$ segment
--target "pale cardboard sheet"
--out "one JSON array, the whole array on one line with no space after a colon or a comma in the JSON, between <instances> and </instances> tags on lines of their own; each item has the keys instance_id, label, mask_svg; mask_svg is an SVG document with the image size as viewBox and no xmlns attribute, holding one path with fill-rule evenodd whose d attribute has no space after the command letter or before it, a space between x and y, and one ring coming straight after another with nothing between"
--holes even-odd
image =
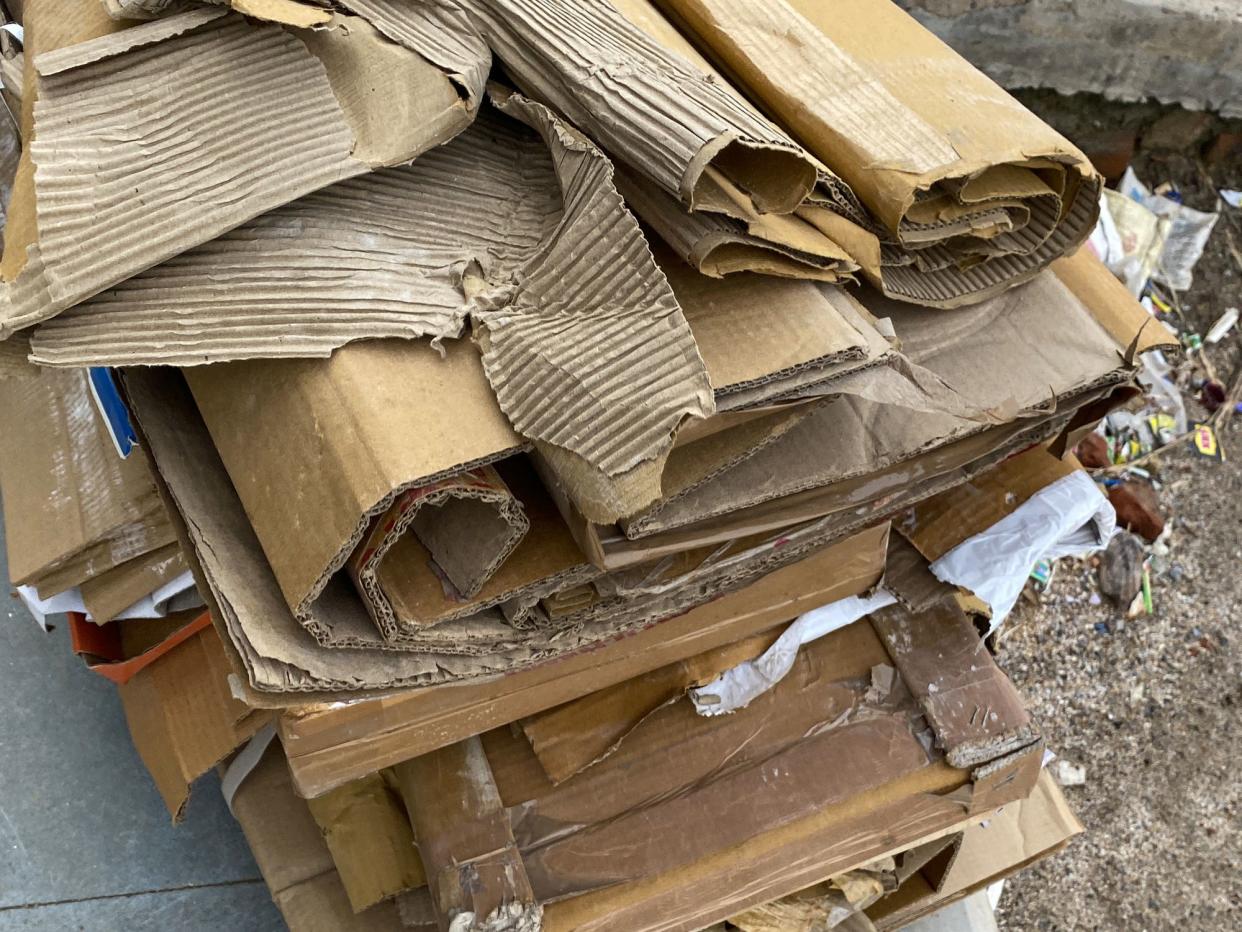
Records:
<instances>
[{"instance_id":1,"label":"pale cardboard sheet","mask_svg":"<svg viewBox=\"0 0 1242 932\"><path fill-rule=\"evenodd\" d=\"M910 359L947 383L978 412L975 418L929 411L913 417L909 407L864 394L843 396L817 409L777 442L711 480L626 523L627 534L636 537L697 522L758 503L867 474L983 429L989 421L1002 422L1056 410L1058 399L1110 378L1124 378L1127 373L1116 343L1057 277L1049 273L1026 285L976 306L933 314L874 296L867 300L873 312L891 318ZM861 384L880 370L867 370L855 380Z\"/></svg>"},{"instance_id":2,"label":"pale cardboard sheet","mask_svg":"<svg viewBox=\"0 0 1242 932\"><path fill-rule=\"evenodd\" d=\"M310 191L379 166L405 161L453 136L470 117L445 75L415 54L387 40L361 19L347 16L321 32L295 32L212 8L198 8L34 56L38 99L33 105L34 210L39 230L22 263L6 262L6 286L0 294L0 337L50 317L104 289Z\"/></svg>"},{"instance_id":3,"label":"pale cardboard sheet","mask_svg":"<svg viewBox=\"0 0 1242 932\"><path fill-rule=\"evenodd\" d=\"M94 404L86 371L54 371L23 364L0 381L0 492L3 496L9 574L13 584L37 584L44 599L173 541L173 534L141 449L121 459Z\"/></svg>"}]
</instances>

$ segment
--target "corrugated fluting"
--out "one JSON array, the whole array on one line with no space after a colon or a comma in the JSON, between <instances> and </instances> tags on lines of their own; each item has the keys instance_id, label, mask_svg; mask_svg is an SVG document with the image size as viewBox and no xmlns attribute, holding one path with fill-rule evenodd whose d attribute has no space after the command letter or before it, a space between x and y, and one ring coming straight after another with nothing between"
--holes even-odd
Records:
<instances>
[{"instance_id":1,"label":"corrugated fluting","mask_svg":"<svg viewBox=\"0 0 1242 932\"><path fill-rule=\"evenodd\" d=\"M41 277L41 287L15 287L10 297L23 301L3 314L15 326L30 325L296 197L366 169L349 156L354 142L321 64L287 31L228 14L185 33L43 77L34 114L38 131L32 147L40 232L39 259L21 273ZM129 30L160 29L167 20ZM113 45L102 39L101 55Z\"/></svg>"},{"instance_id":2,"label":"corrugated fluting","mask_svg":"<svg viewBox=\"0 0 1242 932\"><path fill-rule=\"evenodd\" d=\"M711 158L700 157L704 148L725 139L754 149L770 163L756 172L740 167L727 174L745 190L759 190L773 176L772 163L791 169L778 183L791 191L805 188L793 198L795 205L815 182L816 168L803 150L749 105L672 54L626 20L605 0L435 0L414 6L394 0L344 0L347 7L373 21L377 28L473 86L489 46L504 64L508 74L525 93L555 109L609 152L616 154L677 198L688 202L690 190Z\"/></svg>"},{"instance_id":3,"label":"corrugated fluting","mask_svg":"<svg viewBox=\"0 0 1242 932\"><path fill-rule=\"evenodd\" d=\"M487 108L476 123L450 143L424 154L407 167L383 170L337 183L262 216L139 275L42 325L31 340L34 359L46 365L198 364L240 358L325 355L351 340L390 337L454 337L460 335L468 308L462 280L472 263L483 277L503 279L550 234L560 215L559 187L545 144L534 131Z\"/></svg>"},{"instance_id":4,"label":"corrugated fluting","mask_svg":"<svg viewBox=\"0 0 1242 932\"><path fill-rule=\"evenodd\" d=\"M509 305L495 312L476 315L485 328L484 365L501 406L520 434L570 450L609 474L619 473L670 449L676 427L686 416L705 417L714 411L713 395L705 367L687 323L638 226L613 185L611 163L591 142L564 127L545 107L514 96L505 109L533 123L545 137L561 182L565 211L555 237L522 270L522 278Z\"/></svg>"}]
</instances>

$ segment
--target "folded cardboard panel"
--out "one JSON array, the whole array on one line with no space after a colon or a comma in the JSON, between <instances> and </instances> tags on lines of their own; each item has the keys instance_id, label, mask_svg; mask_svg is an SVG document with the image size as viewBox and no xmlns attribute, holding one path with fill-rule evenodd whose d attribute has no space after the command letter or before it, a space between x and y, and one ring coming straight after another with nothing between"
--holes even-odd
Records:
<instances>
[{"instance_id":1,"label":"folded cardboard panel","mask_svg":"<svg viewBox=\"0 0 1242 932\"><path fill-rule=\"evenodd\" d=\"M444 75L418 56L385 39L361 18L343 16L322 32L297 32L214 9L200 8L131 27L61 49L41 42L30 59L38 78L29 161L37 168L27 209L37 216L37 240L33 236L24 262L13 261L0 300L0 335L45 319L122 280L305 193L378 166L403 162L452 136L469 122L469 115ZM175 140L164 131L171 112L179 115ZM136 184L144 193L139 206L130 196ZM206 59L212 68L194 67Z\"/></svg>"},{"instance_id":2,"label":"folded cardboard panel","mask_svg":"<svg viewBox=\"0 0 1242 932\"><path fill-rule=\"evenodd\" d=\"M299 792L310 796L410 756L528 716L659 667L763 631L818 605L864 591L880 580L888 529L881 525L764 577L738 592L612 642L485 683L411 690L363 702L292 710L281 717L280 730Z\"/></svg>"},{"instance_id":3,"label":"folded cardboard panel","mask_svg":"<svg viewBox=\"0 0 1242 932\"><path fill-rule=\"evenodd\" d=\"M94 404L86 371L56 372L24 364L22 369L0 379L0 432L6 440L0 447L0 492L3 496L10 579L16 584L34 584L45 599L173 542L174 538L142 450L134 450L124 459L119 455Z\"/></svg>"},{"instance_id":4,"label":"folded cardboard panel","mask_svg":"<svg viewBox=\"0 0 1242 932\"><path fill-rule=\"evenodd\" d=\"M806 872L849 868L915 842L948 833L971 815L981 816L1030 793L1038 776L1042 744L1036 741L971 773L947 766L938 746L949 741L920 736L927 726L915 697L928 694L925 670L900 658L910 676L876 678L872 673L893 657L865 619L812 644L798 657L795 672L747 708L730 716L701 718L686 701L664 706L644 719L613 754L554 786L525 737L507 728L489 732L471 754L483 755L487 766L432 768L435 774L469 773L489 786L486 796L503 804L512 832L507 847L520 853L521 878L544 908L545 928L603 928L624 920L627 928L694 928L730 914L720 903L744 906ZM423 795L405 795L417 827L422 809L434 814L454 805L440 775L421 784ZM995 690L997 728L1012 730L1026 722L1025 713L1006 704L1013 687L1001 678L982 688ZM443 837L473 838L470 813L462 812L450 827L425 825L419 846ZM454 898L431 887L445 929L459 909ZM653 823L662 826L660 845L647 844ZM508 879L485 882L495 900ZM905 817L890 823L898 798L906 805ZM717 903L717 885L727 878L733 884ZM841 831L822 831L824 822L844 821ZM476 825L495 821L494 803ZM806 830L820 828L817 846ZM923 648L933 655L944 643Z\"/></svg>"},{"instance_id":5,"label":"folded cardboard panel","mask_svg":"<svg viewBox=\"0 0 1242 932\"><path fill-rule=\"evenodd\" d=\"M244 832L263 877L291 932L397 932L405 928L395 903L388 899L362 912L354 913L325 841L305 801L295 795L279 746L273 743L256 766L237 787L232 800L233 811Z\"/></svg>"},{"instance_id":6,"label":"folded cardboard panel","mask_svg":"<svg viewBox=\"0 0 1242 932\"><path fill-rule=\"evenodd\" d=\"M625 525L627 536L635 538L699 522L766 501L872 473L985 428L988 421L1008 422L1046 415L1062 399L1094 386L1127 379L1132 371L1121 362L1116 342L1060 280L1049 274L979 305L931 314L874 296L867 302L873 314L890 317L902 341L904 354L953 387L974 412L973 419L960 414L923 412L913 417L907 405L888 403L884 396L867 397L873 369L856 374L859 394L840 398L819 407L779 439L751 457L676 496L670 496Z\"/></svg>"},{"instance_id":7,"label":"folded cardboard panel","mask_svg":"<svg viewBox=\"0 0 1242 932\"><path fill-rule=\"evenodd\" d=\"M932 883L923 870L905 879L898 889L868 909L867 914L881 930L898 929L918 918L988 886L1062 850L1083 829L1049 772L1043 770L1031 796L1006 805L985 821L967 826L961 834L961 840L949 857L941 857Z\"/></svg>"}]
</instances>

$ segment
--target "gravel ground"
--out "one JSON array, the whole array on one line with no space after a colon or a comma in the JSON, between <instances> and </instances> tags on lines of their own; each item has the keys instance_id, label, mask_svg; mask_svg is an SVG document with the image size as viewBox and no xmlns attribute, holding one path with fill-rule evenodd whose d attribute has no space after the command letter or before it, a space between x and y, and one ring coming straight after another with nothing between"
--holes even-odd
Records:
<instances>
[{"instance_id":1,"label":"gravel ground","mask_svg":"<svg viewBox=\"0 0 1242 932\"><path fill-rule=\"evenodd\" d=\"M1239 415L1220 438L1232 459L1224 464L1197 456L1186 444L1157 458L1161 505L1173 528L1169 550L1153 580L1154 614L1131 619L1098 595L1092 561L1063 561L1047 594L1019 606L998 648L999 659L1028 700L1054 751L1086 770L1086 783L1065 790L1087 831L1065 851L1009 880L996 917L1005 932L1032 930L1229 930L1242 928L1242 848L1239 826L1242 798L1242 422ZM1242 246L1242 213L1234 210L1232 219L1223 217L1196 272L1195 287L1182 297L1188 319L1202 333L1227 306L1242 306L1242 261L1231 254L1226 230L1232 222L1235 243ZM1168 110L1157 107L1126 108L1083 96L1062 99L1040 94L1031 104L1071 136L1083 128L1141 124ZM1140 150L1133 164L1149 187L1173 178L1192 207L1211 209L1213 196L1195 159L1183 153ZM1224 379L1238 362L1242 340L1236 330L1226 343L1212 349L1210 357ZM1211 168L1213 182L1223 187L1242 188L1242 166L1236 161ZM1196 402L1188 404L1189 413L1203 415Z\"/></svg>"}]
</instances>

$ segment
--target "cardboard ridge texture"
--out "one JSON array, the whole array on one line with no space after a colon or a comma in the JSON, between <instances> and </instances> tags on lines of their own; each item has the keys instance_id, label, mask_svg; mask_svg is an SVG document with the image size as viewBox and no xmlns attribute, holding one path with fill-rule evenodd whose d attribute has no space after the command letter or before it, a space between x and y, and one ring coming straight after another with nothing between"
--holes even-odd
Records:
<instances>
[{"instance_id":1,"label":"cardboard ridge texture","mask_svg":"<svg viewBox=\"0 0 1242 932\"><path fill-rule=\"evenodd\" d=\"M32 57L38 85L29 150L33 168L33 206L38 232L17 272L10 269L0 300L0 336L49 318L108 287L306 193L373 168L406 161L457 133L470 122L464 106L438 69L381 36L362 19L348 18L319 33L298 33L213 8L197 8L62 48L42 50ZM179 114L175 138L165 131L169 112ZM141 201L130 197L136 185L144 193ZM195 210L181 209L191 199Z\"/></svg>"}]
</instances>

